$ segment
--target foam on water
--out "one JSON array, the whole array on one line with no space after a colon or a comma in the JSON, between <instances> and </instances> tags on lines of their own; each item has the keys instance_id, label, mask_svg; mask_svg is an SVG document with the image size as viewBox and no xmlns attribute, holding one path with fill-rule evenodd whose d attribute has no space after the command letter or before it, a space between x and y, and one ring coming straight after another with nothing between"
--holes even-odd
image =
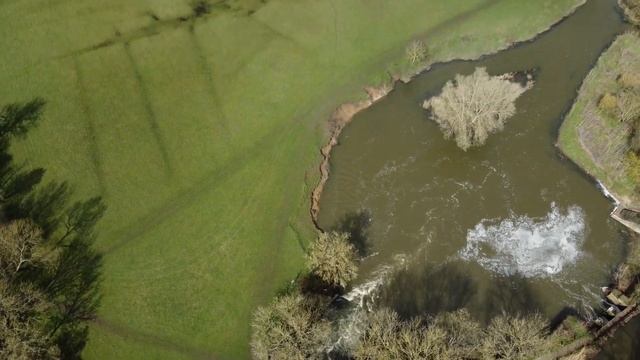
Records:
<instances>
[{"instance_id":1,"label":"foam on water","mask_svg":"<svg viewBox=\"0 0 640 360\"><path fill-rule=\"evenodd\" d=\"M562 211L552 202L551 210L545 217L535 218L524 216L513 215L509 218L497 222L493 220L484 220L467 232L467 246L458 253L463 259L476 261L484 268L503 275L512 275L516 273L526 277L547 277L559 273L568 265L575 263L581 257L581 247L585 237L585 223L583 210L577 206L570 206L566 211Z\"/></svg>"}]
</instances>

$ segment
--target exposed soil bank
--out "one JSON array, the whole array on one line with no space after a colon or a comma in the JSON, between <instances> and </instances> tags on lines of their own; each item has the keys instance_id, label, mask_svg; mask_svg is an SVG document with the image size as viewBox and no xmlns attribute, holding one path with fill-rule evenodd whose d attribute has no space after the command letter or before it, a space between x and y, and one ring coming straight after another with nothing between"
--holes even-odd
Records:
<instances>
[{"instance_id":1,"label":"exposed soil bank","mask_svg":"<svg viewBox=\"0 0 640 360\"><path fill-rule=\"evenodd\" d=\"M573 14L579 8L586 3L586 0L580 0L565 16L534 34L528 39L520 41L513 41L499 45L491 51L464 57L447 57L444 62L438 62L440 59L429 59L429 62L403 74L391 74L389 83L378 86L367 86L363 88L368 97L361 101L342 104L332 114L328 122L328 142L319 150L322 157L319 167L320 179L311 194L311 200L310 213L312 221L318 231L323 231L318 223L318 215L320 211L320 200L330 173L330 160L333 147L339 143L338 139L343 130L353 119L356 114L368 108L391 92L398 81L407 83L420 74L429 70L434 66L446 64L453 61L464 60L475 60L495 54L501 51L519 46L535 40L539 36L549 31ZM449 24L453 27L457 24Z\"/></svg>"}]
</instances>

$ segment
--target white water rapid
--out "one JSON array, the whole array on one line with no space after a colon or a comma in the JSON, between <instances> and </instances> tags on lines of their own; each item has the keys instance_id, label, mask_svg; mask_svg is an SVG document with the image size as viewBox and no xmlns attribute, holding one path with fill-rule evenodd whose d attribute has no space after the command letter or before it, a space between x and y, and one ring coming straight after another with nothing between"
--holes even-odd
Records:
<instances>
[{"instance_id":1,"label":"white water rapid","mask_svg":"<svg viewBox=\"0 0 640 360\"><path fill-rule=\"evenodd\" d=\"M484 268L502 275L508 275L519 274L525 277L548 277L559 273L567 266L576 262L581 257L581 249L586 233L584 210L577 206L570 206L563 212L552 202L550 211L546 216L538 218L532 218L525 215L514 215L504 220L483 220L467 233L467 246L458 253L465 260L478 262Z\"/></svg>"}]
</instances>

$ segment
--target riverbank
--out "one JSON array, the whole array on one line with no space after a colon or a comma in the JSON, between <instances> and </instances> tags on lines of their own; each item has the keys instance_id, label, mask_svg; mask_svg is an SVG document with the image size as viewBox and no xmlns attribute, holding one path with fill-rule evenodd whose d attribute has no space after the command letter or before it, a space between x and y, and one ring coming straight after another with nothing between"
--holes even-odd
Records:
<instances>
[{"instance_id":1,"label":"riverbank","mask_svg":"<svg viewBox=\"0 0 640 360\"><path fill-rule=\"evenodd\" d=\"M626 160L629 149L629 137L632 130L630 124L618 120L612 115L599 108L599 102L605 94L613 94L619 91L621 86L617 80L622 73L637 73L640 69L640 38L636 33L630 32L618 37L606 52L601 56L596 65L584 81L576 101L560 127L557 145L562 152L588 174L597 180L621 207L637 211L640 210L640 197L637 191L637 182L630 175L629 164Z\"/></svg>"},{"instance_id":2,"label":"riverbank","mask_svg":"<svg viewBox=\"0 0 640 360\"><path fill-rule=\"evenodd\" d=\"M632 164L627 160L630 149L629 140L633 130L631 124L618 120L614 114L603 109L603 97L607 94L618 94L625 85L621 81L625 74L636 74L640 72L640 36L635 32L629 32L618 37L612 44L609 49L602 54L597 63L584 81L576 101L560 128L557 145L562 152L601 185L603 192L615 202L615 207L610 216L635 234L631 236L631 241L637 242L640 229L637 219L625 215L628 209L634 212L640 211L640 197L638 193L638 179L633 177ZM627 259L619 268L615 286L625 292L633 291L633 284L637 281L640 258L637 250L638 244L631 244ZM613 335L618 327L629 322L633 317L639 315L639 311L626 311L615 318L611 330L606 332L605 339ZM603 343L598 336L584 340L589 343ZM628 294L634 301L638 301L637 291L633 294Z\"/></svg>"},{"instance_id":3,"label":"riverbank","mask_svg":"<svg viewBox=\"0 0 640 360\"><path fill-rule=\"evenodd\" d=\"M322 193L330 175L330 161L332 148L339 144L339 137L343 130L353 119L360 112L368 108L391 92L398 81L406 83L421 73L428 70L435 65L456 60L476 60L536 39L540 35L550 30L576 11L587 0L577 0L567 6L565 14L560 14L556 21L545 24L535 20L526 22L526 26L516 26L510 34L503 32L504 37L496 36L489 42L473 42L474 38L480 35L479 33L464 34L466 28L477 19L469 18L456 29L446 29L456 32L461 32L460 39L457 44L452 44L448 39L445 43L433 35L444 29L439 29L426 33L417 35L415 39L427 44L428 56L422 64L411 65L405 60L395 62L388 69L388 77L379 84L362 88L366 94L365 99L342 104L334 111L329 119L327 127L327 142L320 149L321 161L319 167L319 179L311 193L310 214L316 229L322 231L318 223L318 217ZM498 8L502 5L505 8L497 12L508 12L507 9L513 6L502 4L498 1L488 1L486 5Z\"/></svg>"}]
</instances>

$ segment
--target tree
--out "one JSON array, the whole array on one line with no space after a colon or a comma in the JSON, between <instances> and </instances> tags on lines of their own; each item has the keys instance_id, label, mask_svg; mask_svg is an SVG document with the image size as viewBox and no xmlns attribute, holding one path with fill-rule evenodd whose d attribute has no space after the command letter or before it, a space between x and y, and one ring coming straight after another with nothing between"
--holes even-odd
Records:
<instances>
[{"instance_id":1,"label":"tree","mask_svg":"<svg viewBox=\"0 0 640 360\"><path fill-rule=\"evenodd\" d=\"M479 325L466 310L439 314L429 322L425 319L417 318L410 320L401 320L395 311L385 308L381 308L373 311L367 315L364 328L361 332L360 340L354 351L354 357L359 360L388 359L410 360L427 359L470 359L475 357L483 333Z\"/></svg>"},{"instance_id":2,"label":"tree","mask_svg":"<svg viewBox=\"0 0 640 360\"><path fill-rule=\"evenodd\" d=\"M15 286L10 286L5 279L0 279L0 358L11 360L49 359L58 359L60 355L59 349L51 340L46 329L47 313L53 308L53 304L47 299L44 293L27 283L22 283Z\"/></svg>"},{"instance_id":3,"label":"tree","mask_svg":"<svg viewBox=\"0 0 640 360\"><path fill-rule=\"evenodd\" d=\"M349 234L345 233L331 232L320 233L318 238L311 245L307 259L308 268L323 281L330 285L345 288L349 282L357 277L356 249L349 241Z\"/></svg>"},{"instance_id":4,"label":"tree","mask_svg":"<svg viewBox=\"0 0 640 360\"><path fill-rule=\"evenodd\" d=\"M37 99L30 102L10 105L0 108L0 359L47 359L52 358L79 359L87 337L87 321L95 316L99 298L98 291L101 257L92 247L94 237L93 228L106 209L98 197L74 204L65 211L68 205L67 200L71 194L66 183L51 183L40 185L44 169L28 170L14 165L9 150L11 139L15 136L23 136L37 121L41 115L44 101Z\"/></svg>"},{"instance_id":5,"label":"tree","mask_svg":"<svg viewBox=\"0 0 640 360\"><path fill-rule=\"evenodd\" d=\"M549 349L550 342L544 335L543 331L547 324L540 315L535 315L524 317L513 317L503 314L493 319L487 329L481 349L483 359L528 359Z\"/></svg>"},{"instance_id":6,"label":"tree","mask_svg":"<svg viewBox=\"0 0 640 360\"><path fill-rule=\"evenodd\" d=\"M253 331L251 342L252 355L256 359L289 359L293 360L314 359L324 359L324 349L327 344L331 329L329 322L323 319L319 304L312 299L303 297L297 293L293 295L285 295L277 299L267 307L259 307L255 313L252 325Z\"/></svg>"},{"instance_id":7,"label":"tree","mask_svg":"<svg viewBox=\"0 0 640 360\"><path fill-rule=\"evenodd\" d=\"M42 240L42 232L36 224L29 220L25 219L16 220L4 225L0 225L0 270L4 279L10 281L16 277L18 273L26 266L40 260L43 254L41 247Z\"/></svg>"},{"instance_id":8,"label":"tree","mask_svg":"<svg viewBox=\"0 0 640 360\"><path fill-rule=\"evenodd\" d=\"M450 359L468 359L472 358L478 353L483 336L483 330L478 322L474 320L466 309L461 309L453 312L437 314L431 326L436 327L443 330L446 335L447 343L446 356L443 358Z\"/></svg>"},{"instance_id":9,"label":"tree","mask_svg":"<svg viewBox=\"0 0 640 360\"><path fill-rule=\"evenodd\" d=\"M454 137L457 145L465 151L472 146L484 145L489 135L502 130L506 121L516 113L515 103L516 99L532 86L531 82L524 86L511 80L510 75L489 76L485 68L477 68L474 73L468 76L456 75L455 80L447 82L442 90L441 94L425 101L423 107L431 111L432 119L438 123L446 138Z\"/></svg>"},{"instance_id":10,"label":"tree","mask_svg":"<svg viewBox=\"0 0 640 360\"><path fill-rule=\"evenodd\" d=\"M427 55L427 49L425 44L420 40L415 40L410 42L406 49L406 55L407 59L410 63L414 65L418 64L422 62L426 59Z\"/></svg>"}]
</instances>

